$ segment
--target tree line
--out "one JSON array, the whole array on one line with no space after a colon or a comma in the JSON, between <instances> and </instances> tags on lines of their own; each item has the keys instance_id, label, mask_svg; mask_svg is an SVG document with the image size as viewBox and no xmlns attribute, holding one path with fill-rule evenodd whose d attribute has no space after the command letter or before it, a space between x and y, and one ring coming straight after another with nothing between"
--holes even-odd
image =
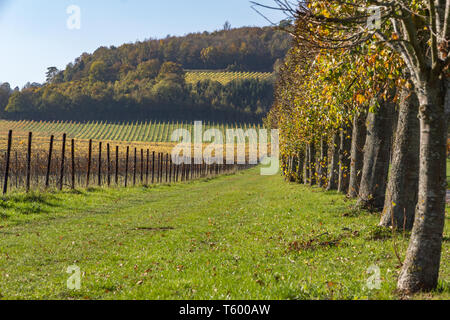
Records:
<instances>
[{"instance_id":1,"label":"tree line","mask_svg":"<svg viewBox=\"0 0 450 320\"><path fill-rule=\"evenodd\" d=\"M260 121L270 108L273 101L273 80L243 79L234 80L226 84L207 79L194 84L186 83L184 71L179 64L168 62L160 65L155 61L151 61L145 66L157 65L154 72L143 67L134 72L130 72L126 78L116 82L103 81L103 63L94 65L88 79L38 86L30 86L20 90L11 91L8 84L3 84L0 95L0 105L3 117L9 119L56 120L104 120L119 121L153 119L186 121L195 119L229 121Z\"/></svg>"},{"instance_id":2,"label":"tree line","mask_svg":"<svg viewBox=\"0 0 450 320\"><path fill-rule=\"evenodd\" d=\"M447 139L447 116L445 108L448 72L450 61L448 42L450 38L450 1L415 1L407 5L402 1L377 2L376 14L371 6L374 1L359 0L351 2L317 0L299 3L297 8L293 8L284 1L275 0L276 5L297 22L286 30L295 36L295 44L286 58L276 90L276 101L266 120L269 126L279 128L283 169L289 180L312 185L319 185L329 190L337 190L357 200L357 207L381 213L380 226L403 230L412 230L410 243L398 280L398 290L407 293L432 290L437 287L440 265L445 220Z\"/></svg>"},{"instance_id":3,"label":"tree line","mask_svg":"<svg viewBox=\"0 0 450 320\"><path fill-rule=\"evenodd\" d=\"M63 70L59 70L55 67L48 67L45 84L28 84L21 90L12 91L8 84L3 84L0 90L0 111L3 117L11 119L60 120L116 120L155 119L191 120L196 119L228 121L226 120L260 121L270 108L273 101L273 80L236 80L224 85L212 80L205 80L195 84L185 83L185 69L207 69L237 71L272 71L286 53L290 44L290 37L276 28L246 28L232 29L228 26L225 30L220 31L189 34L183 37L169 37L159 40L149 40L132 44L125 44L119 47L101 47L92 54L83 54Z\"/></svg>"}]
</instances>

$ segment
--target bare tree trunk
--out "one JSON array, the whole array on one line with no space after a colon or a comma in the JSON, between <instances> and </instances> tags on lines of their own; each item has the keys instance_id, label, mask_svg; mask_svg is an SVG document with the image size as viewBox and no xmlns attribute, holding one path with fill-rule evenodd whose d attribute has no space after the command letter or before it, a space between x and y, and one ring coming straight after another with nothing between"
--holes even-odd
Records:
<instances>
[{"instance_id":1,"label":"bare tree trunk","mask_svg":"<svg viewBox=\"0 0 450 320\"><path fill-rule=\"evenodd\" d=\"M351 144L352 130L350 126L342 129L340 135L340 141L339 164L339 169L338 190L339 192L347 194L349 186L350 178L350 166Z\"/></svg>"},{"instance_id":2,"label":"bare tree trunk","mask_svg":"<svg viewBox=\"0 0 450 320\"><path fill-rule=\"evenodd\" d=\"M434 83L416 83L416 90L419 100L420 132L420 163L418 203L412 235L404 264L398 282L398 289L405 292L416 292L422 290L432 290L437 286L439 273L445 218L446 176L447 121L445 111L445 93L443 81L439 80Z\"/></svg>"},{"instance_id":3,"label":"bare tree trunk","mask_svg":"<svg viewBox=\"0 0 450 320\"><path fill-rule=\"evenodd\" d=\"M364 149L364 164L362 173L360 189L358 202L358 206L366 208L375 211L382 210L384 205L385 199L387 180L389 170L392 129L392 120L395 109L394 104L381 101L379 110L375 113L369 113L367 123L367 137Z\"/></svg>"},{"instance_id":4,"label":"bare tree trunk","mask_svg":"<svg viewBox=\"0 0 450 320\"><path fill-rule=\"evenodd\" d=\"M416 93L407 90L403 90L401 97L398 123L395 138L392 167L390 172L383 214L380 224L382 226L389 227L393 225L395 228L411 230L413 226L418 194L420 138L419 140L420 125L418 118L418 102Z\"/></svg>"},{"instance_id":5,"label":"bare tree trunk","mask_svg":"<svg viewBox=\"0 0 450 320\"><path fill-rule=\"evenodd\" d=\"M327 186L328 166L328 144L327 137L323 136L321 140L321 152L319 166L319 186L321 187L325 187Z\"/></svg>"},{"instance_id":6,"label":"bare tree trunk","mask_svg":"<svg viewBox=\"0 0 450 320\"><path fill-rule=\"evenodd\" d=\"M332 155L330 163L330 167L328 181L328 185L327 190L329 191L338 189L339 166L339 154L340 140L340 136L338 132L337 132L333 135L332 150Z\"/></svg>"},{"instance_id":7,"label":"bare tree trunk","mask_svg":"<svg viewBox=\"0 0 450 320\"><path fill-rule=\"evenodd\" d=\"M309 150L308 154L309 158L309 167L310 177L309 181L311 186L313 186L317 184L316 167L316 150L314 142L311 142L309 145Z\"/></svg>"},{"instance_id":8,"label":"bare tree trunk","mask_svg":"<svg viewBox=\"0 0 450 320\"><path fill-rule=\"evenodd\" d=\"M365 109L354 116L353 125L353 131L351 153L350 174L350 178L348 196L350 198L357 198L359 192L364 160L364 147L367 135L366 125L367 113Z\"/></svg>"},{"instance_id":9,"label":"bare tree trunk","mask_svg":"<svg viewBox=\"0 0 450 320\"><path fill-rule=\"evenodd\" d=\"M296 182L296 174L298 160L296 155L293 155L289 158L291 158L290 163L289 178L289 182Z\"/></svg>"},{"instance_id":10,"label":"bare tree trunk","mask_svg":"<svg viewBox=\"0 0 450 320\"><path fill-rule=\"evenodd\" d=\"M309 184L310 180L310 165L309 148L309 144L306 144L305 151L305 166L304 173L305 171L304 178L304 183L305 185Z\"/></svg>"},{"instance_id":11,"label":"bare tree trunk","mask_svg":"<svg viewBox=\"0 0 450 320\"><path fill-rule=\"evenodd\" d=\"M299 151L297 157L298 157L297 174L297 181L298 183L302 183L304 178L304 168L305 156L303 151Z\"/></svg>"}]
</instances>

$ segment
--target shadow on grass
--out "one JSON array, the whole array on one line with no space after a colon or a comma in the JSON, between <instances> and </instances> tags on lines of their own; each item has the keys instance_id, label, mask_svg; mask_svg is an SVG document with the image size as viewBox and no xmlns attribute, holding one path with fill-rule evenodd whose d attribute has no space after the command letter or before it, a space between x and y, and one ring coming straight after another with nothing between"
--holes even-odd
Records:
<instances>
[{"instance_id":1,"label":"shadow on grass","mask_svg":"<svg viewBox=\"0 0 450 320\"><path fill-rule=\"evenodd\" d=\"M175 230L175 228L173 227L138 227L132 230L139 231L166 231Z\"/></svg>"},{"instance_id":2,"label":"shadow on grass","mask_svg":"<svg viewBox=\"0 0 450 320\"><path fill-rule=\"evenodd\" d=\"M55 195L48 193L49 194L28 193L30 194L16 194L7 196L0 199L0 208L13 211L15 213L24 215L37 214L46 214L50 212L49 208L59 208L60 206L55 204L52 200L57 200L57 197ZM2 219L7 219L11 216L4 212L0 215Z\"/></svg>"}]
</instances>

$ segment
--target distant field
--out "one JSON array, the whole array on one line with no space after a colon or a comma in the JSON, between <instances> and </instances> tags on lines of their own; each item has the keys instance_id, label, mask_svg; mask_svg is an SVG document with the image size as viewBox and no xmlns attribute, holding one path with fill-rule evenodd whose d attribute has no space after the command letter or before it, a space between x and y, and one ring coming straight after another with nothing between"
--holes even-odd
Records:
<instances>
[{"instance_id":1,"label":"distant field","mask_svg":"<svg viewBox=\"0 0 450 320\"><path fill-rule=\"evenodd\" d=\"M196 83L203 80L212 80L217 81L223 84L226 84L234 80L243 79L251 79L266 80L271 78L273 73L255 72L226 72L201 70L195 71L193 70L186 73L186 81L189 83Z\"/></svg>"},{"instance_id":2,"label":"distant field","mask_svg":"<svg viewBox=\"0 0 450 320\"><path fill-rule=\"evenodd\" d=\"M29 131L33 132L34 136L41 137L48 137L51 135L61 135L66 132L68 138L82 140L87 140L89 139L107 141L128 142L163 143L167 143L171 142L171 136L174 130L179 129L186 129L193 132L193 123L169 122L161 122L157 121L145 122L138 122L116 123L96 121L83 123L60 121L47 122L41 121L10 121L0 120L0 131L1 139L6 139L8 130L13 130L16 137L26 137ZM261 129L263 125L249 124L224 124L204 123L203 127L205 131L212 128L220 129L225 135L225 130L239 128L246 130L250 128Z\"/></svg>"}]
</instances>

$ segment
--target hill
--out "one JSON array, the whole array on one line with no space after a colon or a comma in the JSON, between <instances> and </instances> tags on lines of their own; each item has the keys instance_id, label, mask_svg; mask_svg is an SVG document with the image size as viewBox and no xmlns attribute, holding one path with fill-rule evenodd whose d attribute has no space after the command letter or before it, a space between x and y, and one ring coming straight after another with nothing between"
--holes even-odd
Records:
<instances>
[{"instance_id":1,"label":"hill","mask_svg":"<svg viewBox=\"0 0 450 320\"><path fill-rule=\"evenodd\" d=\"M272 104L273 92L273 77L256 77L236 76L230 81L217 81L205 78L186 82L186 70L193 69L250 73L259 72L272 73L276 64L280 63L290 46L289 36L271 27L264 28L246 28L191 34L181 37L169 37L158 40L154 39L115 47L101 47L91 54L84 53L72 63L68 64L64 71L53 67L48 68L46 83L42 85L36 84L28 85L21 91L12 92L6 84L0 88L0 106L4 118L13 119L58 120L134 120L151 119L190 120L195 119L256 121L266 114Z\"/></svg>"}]
</instances>

